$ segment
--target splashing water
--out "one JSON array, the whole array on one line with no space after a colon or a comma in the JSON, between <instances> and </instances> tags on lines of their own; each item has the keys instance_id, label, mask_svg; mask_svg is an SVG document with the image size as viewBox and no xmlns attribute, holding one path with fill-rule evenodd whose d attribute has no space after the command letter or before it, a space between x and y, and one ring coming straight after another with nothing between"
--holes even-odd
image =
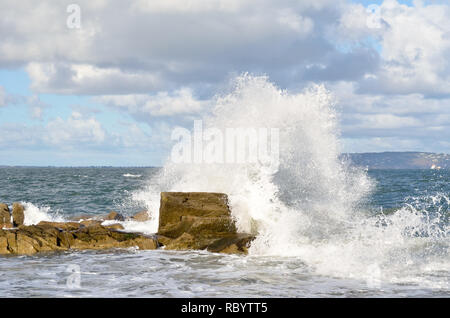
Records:
<instances>
[{"instance_id":1,"label":"splashing water","mask_svg":"<svg viewBox=\"0 0 450 318\"><path fill-rule=\"evenodd\" d=\"M280 128L279 170L274 173L261 164L175 164L168 161L157 177L153 177L145 189L134 193L134 200L144 201L152 214L151 231L157 232L160 191L191 191L222 192L228 194L232 213L236 220L239 231L258 234L250 249L250 256L298 257L320 275L360 279L370 281L409 282L424 284L431 287L448 288L448 277L444 280L426 275L433 268L448 272L449 258L448 248L448 197L416 199L431 204L425 208L416 202L406 203L404 207L390 215L379 214L374 215L364 208L366 200L375 185L364 171L352 167L339 159L339 133L332 95L322 86L312 86L297 94L293 94L278 88L265 77L242 76L237 78L230 93L215 99L216 105L211 115L203 117L203 126L224 130L229 127ZM447 208L443 208L446 199Z\"/></svg>"},{"instance_id":2,"label":"splashing water","mask_svg":"<svg viewBox=\"0 0 450 318\"><path fill-rule=\"evenodd\" d=\"M46 206L42 207L39 207L29 202L20 202L24 207L24 225L32 225L37 224L42 221L60 222L65 220L63 217L58 215L58 213L52 213L51 208Z\"/></svg>"}]
</instances>

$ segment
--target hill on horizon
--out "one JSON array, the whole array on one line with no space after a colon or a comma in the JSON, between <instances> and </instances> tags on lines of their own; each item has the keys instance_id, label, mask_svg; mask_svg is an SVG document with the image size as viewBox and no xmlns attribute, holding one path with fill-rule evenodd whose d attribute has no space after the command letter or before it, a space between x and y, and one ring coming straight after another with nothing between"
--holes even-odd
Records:
<instances>
[{"instance_id":1,"label":"hill on horizon","mask_svg":"<svg viewBox=\"0 0 450 318\"><path fill-rule=\"evenodd\" d=\"M353 164L371 169L450 169L450 154L423 152L380 152L378 153L349 153L343 154L343 157L348 158Z\"/></svg>"}]
</instances>

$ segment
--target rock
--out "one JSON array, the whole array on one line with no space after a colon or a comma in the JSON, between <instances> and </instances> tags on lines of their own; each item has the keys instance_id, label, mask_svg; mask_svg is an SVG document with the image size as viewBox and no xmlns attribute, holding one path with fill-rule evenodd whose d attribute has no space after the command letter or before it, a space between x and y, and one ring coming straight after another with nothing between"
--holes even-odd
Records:
<instances>
[{"instance_id":1,"label":"rock","mask_svg":"<svg viewBox=\"0 0 450 318\"><path fill-rule=\"evenodd\" d=\"M58 228L59 230L72 231L77 230L86 225L76 222L58 222L40 221L42 222L38 223L38 226L50 226Z\"/></svg>"},{"instance_id":2,"label":"rock","mask_svg":"<svg viewBox=\"0 0 450 318\"><path fill-rule=\"evenodd\" d=\"M85 226L99 225L104 222L102 220L90 219L89 220L85 220L78 222L81 224Z\"/></svg>"},{"instance_id":3,"label":"rock","mask_svg":"<svg viewBox=\"0 0 450 318\"><path fill-rule=\"evenodd\" d=\"M201 249L205 249L207 246L200 244L199 243L193 236L187 233L184 233L175 239L168 238L163 236L158 236L158 242L165 246L165 249L170 250L178 250Z\"/></svg>"},{"instance_id":4,"label":"rock","mask_svg":"<svg viewBox=\"0 0 450 318\"><path fill-rule=\"evenodd\" d=\"M61 231L57 228L50 225L33 225L29 226L21 225L15 232L16 236L15 249L13 247L14 254L33 254L39 252L45 252L52 251L63 250L67 249L67 246L62 246L60 242L61 241L59 237Z\"/></svg>"},{"instance_id":5,"label":"rock","mask_svg":"<svg viewBox=\"0 0 450 318\"><path fill-rule=\"evenodd\" d=\"M8 245L8 241L6 235L8 231L3 231L5 230L0 229L0 255L9 254Z\"/></svg>"},{"instance_id":6,"label":"rock","mask_svg":"<svg viewBox=\"0 0 450 318\"><path fill-rule=\"evenodd\" d=\"M215 237L222 234L231 233L236 233L236 229L233 221L231 217L202 217L182 216L179 222L171 224L168 224L164 227L160 228L158 233L164 236L172 238L177 238L182 234L186 232L195 236L211 237Z\"/></svg>"},{"instance_id":7,"label":"rock","mask_svg":"<svg viewBox=\"0 0 450 318\"><path fill-rule=\"evenodd\" d=\"M121 224L117 223L116 224L106 225L103 226L107 228L109 229L116 230L124 230L124 228Z\"/></svg>"},{"instance_id":8,"label":"rock","mask_svg":"<svg viewBox=\"0 0 450 318\"><path fill-rule=\"evenodd\" d=\"M242 233L234 235L226 236L216 241L208 246L208 251L218 253L236 254L240 253L247 254L250 246L251 241L255 239L253 235Z\"/></svg>"},{"instance_id":9,"label":"rock","mask_svg":"<svg viewBox=\"0 0 450 318\"><path fill-rule=\"evenodd\" d=\"M11 218L10 211L8 205L1 203L0 204L0 224L12 223L11 222Z\"/></svg>"},{"instance_id":10,"label":"rock","mask_svg":"<svg viewBox=\"0 0 450 318\"><path fill-rule=\"evenodd\" d=\"M144 222L150 220L150 217L148 211L142 211L137 213L132 217L133 222L134 221Z\"/></svg>"},{"instance_id":11,"label":"rock","mask_svg":"<svg viewBox=\"0 0 450 318\"><path fill-rule=\"evenodd\" d=\"M18 203L14 203L13 206L12 215L14 227L15 226L17 227L24 224L24 208L22 204Z\"/></svg>"},{"instance_id":12,"label":"rock","mask_svg":"<svg viewBox=\"0 0 450 318\"><path fill-rule=\"evenodd\" d=\"M0 229L9 229L14 227L12 223L8 222L10 223L0 223Z\"/></svg>"},{"instance_id":13,"label":"rock","mask_svg":"<svg viewBox=\"0 0 450 318\"><path fill-rule=\"evenodd\" d=\"M77 215L70 218L71 221L75 221L78 222L84 220L96 219L98 216L93 215L81 214L82 215Z\"/></svg>"},{"instance_id":14,"label":"rock","mask_svg":"<svg viewBox=\"0 0 450 318\"><path fill-rule=\"evenodd\" d=\"M163 229L166 225L176 223L181 219L181 216L192 216L211 217L230 216L230 211L227 204L228 200L226 194L218 193L186 192L188 193L178 192L161 192L161 199L159 221L159 227Z\"/></svg>"},{"instance_id":15,"label":"rock","mask_svg":"<svg viewBox=\"0 0 450 318\"><path fill-rule=\"evenodd\" d=\"M78 250L120 248L137 247L140 249L156 249L159 245L155 237L136 233L127 233L121 232L96 224L89 226L75 225L70 222L66 225L58 222L41 222L40 224L28 226L22 225L16 229L8 230L0 230L0 254L24 254L29 255L41 252L62 251L73 249Z\"/></svg>"},{"instance_id":16,"label":"rock","mask_svg":"<svg viewBox=\"0 0 450 318\"><path fill-rule=\"evenodd\" d=\"M110 220L123 221L125 220L124 216L114 211L112 211L103 219L106 220Z\"/></svg>"},{"instance_id":17,"label":"rock","mask_svg":"<svg viewBox=\"0 0 450 318\"><path fill-rule=\"evenodd\" d=\"M101 225L106 220L124 221L124 217L113 211L104 219L96 217L78 222L51 222L43 221L36 225L24 226L24 207L16 202L13 206L12 218L16 228L11 228L12 224L5 222L11 219L8 207L0 204L0 224L11 229L0 229L0 254L25 254L30 255L34 253L75 250L122 248L137 247L141 249L156 249L162 245L169 250L206 250L216 253L246 254L254 236L246 233L238 233L228 205L228 199L225 193L199 193L161 192L160 222L157 236L150 236L137 233L129 233L123 232L123 226L118 223L107 225ZM140 221L148 220L150 215L145 211L140 211L132 219Z\"/></svg>"},{"instance_id":18,"label":"rock","mask_svg":"<svg viewBox=\"0 0 450 318\"><path fill-rule=\"evenodd\" d=\"M216 193L200 193L161 192L160 220L158 234L158 240L166 249L183 250L195 249L202 250L206 249L212 252L235 253L246 253L251 241L255 238L252 234L238 233L228 205L228 200L226 194Z\"/></svg>"}]
</instances>

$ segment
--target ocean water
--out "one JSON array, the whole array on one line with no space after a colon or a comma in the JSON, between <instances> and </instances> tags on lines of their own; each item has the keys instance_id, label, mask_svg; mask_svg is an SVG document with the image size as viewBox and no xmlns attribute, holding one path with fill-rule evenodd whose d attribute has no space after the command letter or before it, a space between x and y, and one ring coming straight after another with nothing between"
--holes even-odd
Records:
<instances>
[{"instance_id":1,"label":"ocean water","mask_svg":"<svg viewBox=\"0 0 450 318\"><path fill-rule=\"evenodd\" d=\"M333 97L323 86L311 86L298 93L292 93L279 89L266 78L244 75L235 79L229 90L218 96L214 110L202 119L203 127L224 131L230 127L261 128L279 128L278 169L269 168L266 161L231 163L175 163L170 157L161 168L0 168L0 202L22 201L25 205L25 223L33 224L43 220L65 220L72 215L87 214L104 214L112 210L131 215L143 209L150 211L152 219L144 223L124 221L125 230L155 234L158 225L160 191L197 191L222 192L228 194L231 211L239 230L257 235L247 256L221 255L200 251L141 251L133 249L108 251L90 251L14 257L0 257L0 296L91 297L254 297L446 297L450 296L449 210L450 194L450 172L446 170L366 170L355 166L341 158L339 114L334 105Z\"/></svg>"},{"instance_id":2,"label":"ocean water","mask_svg":"<svg viewBox=\"0 0 450 318\"><path fill-rule=\"evenodd\" d=\"M390 216L405 213L414 218L418 213L423 219L423 226L448 228L440 235L433 236L419 228L414 229L404 225L401 242L390 242L397 247L392 249L393 255L378 259L371 263L356 264L345 273L337 267L336 272L320 273L316 265L299 256L252 254L245 256L222 255L199 251L178 252L159 250L155 251L123 250L71 252L29 256L0 256L0 297L217 297L231 295L249 297L377 297L403 296L418 297L450 296L450 268L448 229L449 218L450 170L374 170L367 173L376 183L375 190L361 213L368 219L382 215ZM104 214L113 209L129 215L146 208L145 204L139 205L132 197L143 188L149 178L156 175L162 169L154 168L12 168L0 168L0 201L11 204L14 200L23 202L27 205L26 217L35 223L43 219L65 219L81 213ZM330 250L329 258L322 259L332 267L345 260L346 255L333 259L339 251ZM80 271L80 284L74 287L68 284L74 267ZM380 224L378 229L382 234L388 226ZM377 251L366 251L377 255ZM279 246L281 252L285 246ZM318 252L322 252L319 244Z\"/></svg>"}]
</instances>

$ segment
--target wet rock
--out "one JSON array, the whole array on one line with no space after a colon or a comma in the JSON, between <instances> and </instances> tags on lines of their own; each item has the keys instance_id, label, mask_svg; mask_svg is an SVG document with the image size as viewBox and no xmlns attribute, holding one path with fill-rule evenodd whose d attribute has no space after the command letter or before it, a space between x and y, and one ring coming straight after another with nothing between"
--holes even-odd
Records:
<instances>
[{"instance_id":1,"label":"wet rock","mask_svg":"<svg viewBox=\"0 0 450 318\"><path fill-rule=\"evenodd\" d=\"M140 249L155 249L159 246L156 238L138 233L127 233L121 232L96 224L89 226L77 226L73 224L64 225L58 222L41 222L40 224L27 226L21 225L17 229L9 230L0 230L0 254L25 254L29 255L41 252L62 251L73 249L76 250L120 248L137 247Z\"/></svg>"},{"instance_id":2,"label":"wet rock","mask_svg":"<svg viewBox=\"0 0 450 318\"><path fill-rule=\"evenodd\" d=\"M107 216L102 219L106 220L110 220L123 221L125 220L124 216L114 211L111 211Z\"/></svg>"},{"instance_id":3,"label":"wet rock","mask_svg":"<svg viewBox=\"0 0 450 318\"><path fill-rule=\"evenodd\" d=\"M175 238L186 232L197 237L214 237L229 233L236 233L236 230L234 222L231 217L206 217L186 216L182 216L179 222L170 224L166 224L166 226L161 228L158 233L166 237Z\"/></svg>"},{"instance_id":4,"label":"wet rock","mask_svg":"<svg viewBox=\"0 0 450 318\"><path fill-rule=\"evenodd\" d=\"M85 220L94 219L95 219L99 216L85 214L81 214L81 215L72 216L70 219L71 221L75 221L77 222Z\"/></svg>"},{"instance_id":5,"label":"wet rock","mask_svg":"<svg viewBox=\"0 0 450 318\"><path fill-rule=\"evenodd\" d=\"M13 226L13 224L11 222L11 216L10 211L8 205L1 203L0 204L0 229L8 228L12 228Z\"/></svg>"},{"instance_id":6,"label":"wet rock","mask_svg":"<svg viewBox=\"0 0 450 318\"><path fill-rule=\"evenodd\" d=\"M246 253L251 241L254 239L254 236L246 233L238 233L228 205L228 200L226 194L218 193L201 193L161 192L160 219L158 234L158 240L166 249L183 250L195 249L202 250L206 249L212 252L237 253Z\"/></svg>"},{"instance_id":7,"label":"wet rock","mask_svg":"<svg viewBox=\"0 0 450 318\"><path fill-rule=\"evenodd\" d=\"M50 226L60 229L58 230L71 231L77 230L84 226L86 226L81 223L77 222L56 222L42 221L37 225L40 226Z\"/></svg>"},{"instance_id":8,"label":"wet rock","mask_svg":"<svg viewBox=\"0 0 450 318\"><path fill-rule=\"evenodd\" d=\"M183 233L178 237L174 239L162 236L158 236L158 242L165 246L165 249L170 250L181 250L200 249L204 249L208 246L203 243L204 244L202 244L191 235L187 233Z\"/></svg>"},{"instance_id":9,"label":"wet rock","mask_svg":"<svg viewBox=\"0 0 450 318\"><path fill-rule=\"evenodd\" d=\"M14 227L14 225L13 224L9 222L10 223L0 223L0 229L10 229Z\"/></svg>"},{"instance_id":10,"label":"wet rock","mask_svg":"<svg viewBox=\"0 0 450 318\"><path fill-rule=\"evenodd\" d=\"M255 238L253 235L242 233L237 234L228 236L224 236L223 238L217 240L213 243L208 246L208 251L217 253L238 254L242 253L243 254L247 254L251 243Z\"/></svg>"},{"instance_id":11,"label":"wet rock","mask_svg":"<svg viewBox=\"0 0 450 318\"><path fill-rule=\"evenodd\" d=\"M24 208L22 204L18 203L14 203L13 206L12 215L14 227L15 226L17 227L24 224Z\"/></svg>"},{"instance_id":12,"label":"wet rock","mask_svg":"<svg viewBox=\"0 0 450 318\"><path fill-rule=\"evenodd\" d=\"M133 222L134 221L136 221L143 222L148 221L150 218L148 211L142 211L137 213L132 217Z\"/></svg>"},{"instance_id":13,"label":"wet rock","mask_svg":"<svg viewBox=\"0 0 450 318\"><path fill-rule=\"evenodd\" d=\"M14 232L16 235L15 250L13 247L13 254L33 254L39 252L44 252L61 250L65 250L67 247L61 246L60 241L58 237L61 231L57 228L53 226L49 225L32 225L28 226L22 225Z\"/></svg>"},{"instance_id":14,"label":"wet rock","mask_svg":"<svg viewBox=\"0 0 450 318\"><path fill-rule=\"evenodd\" d=\"M105 227L112 230L124 230L124 229L123 225L122 225L118 223L114 224L108 225L104 225L104 227Z\"/></svg>"},{"instance_id":15,"label":"wet rock","mask_svg":"<svg viewBox=\"0 0 450 318\"><path fill-rule=\"evenodd\" d=\"M163 228L168 225L179 222L182 216L218 217L223 216L230 216L230 211L228 207L228 199L226 194L220 193L187 192L186 192L161 192L161 199L159 221L160 228Z\"/></svg>"},{"instance_id":16,"label":"wet rock","mask_svg":"<svg viewBox=\"0 0 450 318\"><path fill-rule=\"evenodd\" d=\"M106 225L102 225L105 220L112 221L123 221L125 217L113 211L104 218L95 217L77 222L51 222L43 221L36 225L24 225L24 207L16 202L13 206L12 218L16 228L0 229L0 254L31 254L47 252L74 250L122 248L137 247L141 249L155 249L161 246L170 250L207 250L212 252L223 253L246 254L254 236L246 233L238 233L228 205L228 199L226 195L221 193L199 193L161 192L160 222L157 236L150 236L137 233L129 233L123 232L123 226L118 223ZM11 219L8 207L0 204L0 221L6 221ZM148 211L141 211L131 218L137 221L145 221L149 219Z\"/></svg>"},{"instance_id":17,"label":"wet rock","mask_svg":"<svg viewBox=\"0 0 450 318\"><path fill-rule=\"evenodd\" d=\"M8 241L6 236L7 232L7 231L0 229L0 255L9 254L8 245Z\"/></svg>"},{"instance_id":18,"label":"wet rock","mask_svg":"<svg viewBox=\"0 0 450 318\"><path fill-rule=\"evenodd\" d=\"M78 222L81 224L85 226L88 226L99 225L103 222L102 220L90 219L89 220L85 220Z\"/></svg>"},{"instance_id":19,"label":"wet rock","mask_svg":"<svg viewBox=\"0 0 450 318\"><path fill-rule=\"evenodd\" d=\"M11 223L11 218L10 211L8 205L1 203L0 204L0 224Z\"/></svg>"}]
</instances>

